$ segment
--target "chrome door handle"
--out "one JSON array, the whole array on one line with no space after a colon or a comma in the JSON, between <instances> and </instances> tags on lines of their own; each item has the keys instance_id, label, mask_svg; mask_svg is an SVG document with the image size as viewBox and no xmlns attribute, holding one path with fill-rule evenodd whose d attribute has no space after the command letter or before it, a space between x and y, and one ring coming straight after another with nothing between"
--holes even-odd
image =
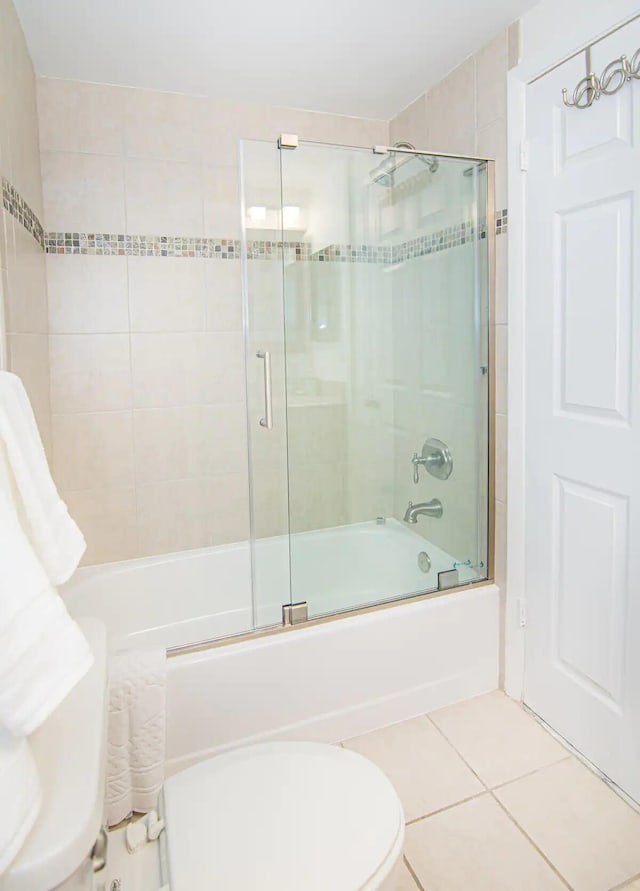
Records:
<instances>
[{"instance_id":1,"label":"chrome door handle","mask_svg":"<svg viewBox=\"0 0 640 891\"><path fill-rule=\"evenodd\" d=\"M265 416L259 419L260 426L270 430L273 426L272 411L272 390L271 367L271 355L270 351L259 351L255 354L257 358L264 360L264 400Z\"/></svg>"}]
</instances>

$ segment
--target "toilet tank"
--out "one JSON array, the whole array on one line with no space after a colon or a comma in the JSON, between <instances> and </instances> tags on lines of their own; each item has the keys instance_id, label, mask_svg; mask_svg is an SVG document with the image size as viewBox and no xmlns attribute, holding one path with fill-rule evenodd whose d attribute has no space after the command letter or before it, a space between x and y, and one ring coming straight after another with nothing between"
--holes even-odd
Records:
<instances>
[{"instance_id":1,"label":"toilet tank","mask_svg":"<svg viewBox=\"0 0 640 891\"><path fill-rule=\"evenodd\" d=\"M40 778L43 803L35 824L22 848L8 870L0 878L0 891L48 891L59 887L75 891L91 889L92 869L87 860L103 824L106 757L106 722L108 670L106 632L104 626L96 620L80 619L79 623L94 652L94 662L90 670L43 725L31 735L30 742Z\"/></svg>"}]
</instances>

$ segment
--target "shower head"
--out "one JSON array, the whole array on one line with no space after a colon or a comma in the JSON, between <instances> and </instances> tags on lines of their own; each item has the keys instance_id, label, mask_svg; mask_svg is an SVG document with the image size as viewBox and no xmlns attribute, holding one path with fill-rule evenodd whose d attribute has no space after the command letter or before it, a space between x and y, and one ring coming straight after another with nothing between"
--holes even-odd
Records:
<instances>
[{"instance_id":1,"label":"shower head","mask_svg":"<svg viewBox=\"0 0 640 891\"><path fill-rule=\"evenodd\" d=\"M432 156L420 154L401 154L398 158L391 152L382 161L377 167L370 171L370 176L373 182L386 188L392 188L395 184L395 179L394 174L402 167L414 158L418 159L427 166L430 172L434 173L438 169L439 163L438 159ZM399 142L394 144L393 148L406 149L410 152L416 152L415 148L412 144L405 142Z\"/></svg>"}]
</instances>

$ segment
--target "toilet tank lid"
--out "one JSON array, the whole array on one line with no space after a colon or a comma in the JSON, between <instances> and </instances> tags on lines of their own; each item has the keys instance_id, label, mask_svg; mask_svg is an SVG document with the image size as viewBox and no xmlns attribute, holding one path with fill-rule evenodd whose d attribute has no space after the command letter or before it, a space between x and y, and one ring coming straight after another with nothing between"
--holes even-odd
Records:
<instances>
[{"instance_id":1,"label":"toilet tank lid","mask_svg":"<svg viewBox=\"0 0 640 891\"><path fill-rule=\"evenodd\" d=\"M105 628L98 620L80 619L79 623L94 652L94 663L86 675L42 726L31 735L30 742L40 778L43 802L36 822L24 845L9 869L0 879L0 891L44 891L63 882L74 872L90 852L103 821L105 776L105 739L107 692L107 645Z\"/></svg>"}]
</instances>

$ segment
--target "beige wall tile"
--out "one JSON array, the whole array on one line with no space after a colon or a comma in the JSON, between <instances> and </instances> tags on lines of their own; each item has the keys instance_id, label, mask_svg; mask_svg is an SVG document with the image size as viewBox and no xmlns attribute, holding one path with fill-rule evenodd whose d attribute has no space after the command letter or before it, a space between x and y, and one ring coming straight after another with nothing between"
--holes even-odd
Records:
<instances>
[{"instance_id":1,"label":"beige wall tile","mask_svg":"<svg viewBox=\"0 0 640 891\"><path fill-rule=\"evenodd\" d=\"M47 289L45 255L41 248L29 233L21 225L17 224L13 227L13 250L7 257L6 308L5 306L7 332L14 333L46 334L48 330Z\"/></svg>"},{"instance_id":2,"label":"beige wall tile","mask_svg":"<svg viewBox=\"0 0 640 891\"><path fill-rule=\"evenodd\" d=\"M60 492L71 514L83 532L87 541L87 549L82 561L83 565L125 560L139 555L135 507L135 497L132 489L108 489L101 490L68 492Z\"/></svg>"},{"instance_id":3,"label":"beige wall tile","mask_svg":"<svg viewBox=\"0 0 640 891\"><path fill-rule=\"evenodd\" d=\"M206 164L203 169L204 231L205 237L240 239L241 233L240 189L238 179L238 170L237 166L216 167Z\"/></svg>"},{"instance_id":4,"label":"beige wall tile","mask_svg":"<svg viewBox=\"0 0 640 891\"><path fill-rule=\"evenodd\" d=\"M202 122L207 106L207 100L200 97L138 89L128 89L124 97L124 142L126 154L130 157L196 162L202 159Z\"/></svg>"},{"instance_id":5,"label":"beige wall tile","mask_svg":"<svg viewBox=\"0 0 640 891\"><path fill-rule=\"evenodd\" d=\"M134 408L153 408L201 403L205 401L204 335L196 333L134 333L131 337L132 383Z\"/></svg>"},{"instance_id":6,"label":"beige wall tile","mask_svg":"<svg viewBox=\"0 0 640 891\"><path fill-rule=\"evenodd\" d=\"M49 231L100 232L116 233L124 231L125 217L123 163L120 158L110 156L66 153L43 151L42 158L44 217L43 224Z\"/></svg>"},{"instance_id":7,"label":"beige wall tile","mask_svg":"<svg viewBox=\"0 0 640 891\"><path fill-rule=\"evenodd\" d=\"M201 424L201 459L204 473L211 476L232 473L246 472L248 460L247 451L247 433L246 410L244 403L202 406L200 410Z\"/></svg>"},{"instance_id":8,"label":"beige wall tile","mask_svg":"<svg viewBox=\"0 0 640 891\"><path fill-rule=\"evenodd\" d=\"M206 482L207 507L209 514L209 525L212 542L216 545L248 540L249 534L249 505L247 468L241 472L224 474L210 477Z\"/></svg>"},{"instance_id":9,"label":"beige wall tile","mask_svg":"<svg viewBox=\"0 0 640 891\"><path fill-rule=\"evenodd\" d=\"M507 31L502 31L497 36L476 54L477 71L477 128L482 128L498 117L505 117L506 101L507 49Z\"/></svg>"},{"instance_id":10,"label":"beige wall tile","mask_svg":"<svg viewBox=\"0 0 640 891\"><path fill-rule=\"evenodd\" d=\"M508 235L504 234L496 239L496 279L494 313L493 320L495 324L507 324L508 320L508 275L507 266L508 244Z\"/></svg>"},{"instance_id":11,"label":"beige wall tile","mask_svg":"<svg viewBox=\"0 0 640 891\"><path fill-rule=\"evenodd\" d=\"M477 142L476 147L478 156L495 160L495 209L502 209L507 207L507 140L506 117L499 117L477 130Z\"/></svg>"},{"instance_id":12,"label":"beige wall tile","mask_svg":"<svg viewBox=\"0 0 640 891\"><path fill-rule=\"evenodd\" d=\"M202 158L205 163L224 166L231 166L238 164L239 142L240 138L251 138L250 128L247 128L247 117L244 106L217 99L208 98L206 102L206 108L202 122ZM253 138L260 138L254 135Z\"/></svg>"},{"instance_id":13,"label":"beige wall tile","mask_svg":"<svg viewBox=\"0 0 640 891\"><path fill-rule=\"evenodd\" d=\"M240 331L242 327L242 296L241 263L233 261L213 261L205 264L205 322L207 330L214 331Z\"/></svg>"},{"instance_id":14,"label":"beige wall tile","mask_svg":"<svg viewBox=\"0 0 640 891\"><path fill-rule=\"evenodd\" d=\"M132 401L129 338L127 334L76 334L72 335L56 334L50 337L51 387L51 406L54 413L109 411L131 408Z\"/></svg>"},{"instance_id":15,"label":"beige wall tile","mask_svg":"<svg viewBox=\"0 0 640 891\"><path fill-rule=\"evenodd\" d=\"M347 510L345 488L345 466L335 463L308 465L292 464L289 469L289 495L291 532L296 533L346 524Z\"/></svg>"},{"instance_id":16,"label":"beige wall tile","mask_svg":"<svg viewBox=\"0 0 640 891\"><path fill-rule=\"evenodd\" d=\"M430 150L430 135L427 111L426 96L423 94L397 115L390 123L390 143L394 144L399 141L409 141L417 148Z\"/></svg>"},{"instance_id":17,"label":"beige wall tile","mask_svg":"<svg viewBox=\"0 0 640 891\"><path fill-rule=\"evenodd\" d=\"M197 164L169 161L131 158L125 161L126 205L126 231L130 234L154 234L198 237L203 235L203 194L201 166ZM119 229L110 231L124 231L122 225Z\"/></svg>"},{"instance_id":18,"label":"beige wall tile","mask_svg":"<svg viewBox=\"0 0 640 891\"><path fill-rule=\"evenodd\" d=\"M40 142L41 151L87 153L103 155L121 155L123 150L123 130L125 101L129 92L126 88L49 78L39 78L37 84Z\"/></svg>"},{"instance_id":19,"label":"beige wall tile","mask_svg":"<svg viewBox=\"0 0 640 891\"><path fill-rule=\"evenodd\" d=\"M31 400L45 450L51 455L51 428L49 386L49 356L47 330L46 284L43 252L26 230L4 210L0 207L0 266L2 270L0 293L0 363L21 377ZM11 0L0 0L0 175L8 179L35 212L42 218L42 194L34 72L18 16Z\"/></svg>"},{"instance_id":20,"label":"beige wall tile","mask_svg":"<svg viewBox=\"0 0 640 891\"><path fill-rule=\"evenodd\" d=\"M2 172L13 184L38 215L42 214L42 202L34 71L19 20L12 4L7 3L2 15L2 33L0 37L0 55L4 61L3 77L6 87L2 95L3 103L0 132L4 131L3 152L5 161Z\"/></svg>"},{"instance_id":21,"label":"beige wall tile","mask_svg":"<svg viewBox=\"0 0 640 891\"><path fill-rule=\"evenodd\" d=\"M244 401L244 356L241 335L236 332L208 332L204 333L175 333L133 334L131 338L132 352L132 377L134 404L136 408L143 408L202 403L236 403Z\"/></svg>"},{"instance_id":22,"label":"beige wall tile","mask_svg":"<svg viewBox=\"0 0 640 891\"><path fill-rule=\"evenodd\" d=\"M231 405L196 405L144 410L135 410L134 415L136 479L143 483L193 477L214 476L246 472L247 460L246 410L243 404Z\"/></svg>"},{"instance_id":23,"label":"beige wall tile","mask_svg":"<svg viewBox=\"0 0 640 891\"><path fill-rule=\"evenodd\" d=\"M194 548L204 547L212 543L209 528L205 480L196 478L190 479L165 481L137 487L137 515L140 545L140 553L144 556L148 556Z\"/></svg>"},{"instance_id":24,"label":"beige wall tile","mask_svg":"<svg viewBox=\"0 0 640 891\"><path fill-rule=\"evenodd\" d=\"M204 403L237 403L245 401L245 362L242 335L238 332L209 332L203 336L202 347L204 353L203 366L205 379L204 396Z\"/></svg>"},{"instance_id":25,"label":"beige wall tile","mask_svg":"<svg viewBox=\"0 0 640 891\"><path fill-rule=\"evenodd\" d=\"M429 122L429 135L435 151L459 153L473 153L475 146L476 108L476 82L475 59L471 58L460 65L443 80L429 91L426 98L426 111Z\"/></svg>"},{"instance_id":26,"label":"beige wall tile","mask_svg":"<svg viewBox=\"0 0 640 891\"><path fill-rule=\"evenodd\" d=\"M138 332L175 332L203 330L205 325L205 266L209 261L193 258L128 257L129 285L129 299L131 330Z\"/></svg>"},{"instance_id":27,"label":"beige wall tile","mask_svg":"<svg viewBox=\"0 0 640 891\"><path fill-rule=\"evenodd\" d=\"M49 343L47 335L35 334L9 334L7 338L8 343L9 369L20 377L30 398L42 440L48 453L51 454L51 414L49 388Z\"/></svg>"},{"instance_id":28,"label":"beige wall tile","mask_svg":"<svg viewBox=\"0 0 640 891\"><path fill-rule=\"evenodd\" d=\"M149 554L248 537L247 445L240 263L189 259L50 256L53 399L58 414L82 413L80 417L56 421L56 440L62 446L86 425L88 441L108 414L125 416L133 404L133 478L138 497L134 542L136 553ZM238 139L247 138L276 139L280 132L291 130L305 139L369 146L388 142L387 123L152 92L48 81L39 85L43 132L43 166L47 180L47 226L68 231L126 231L132 234L239 236ZM64 468L66 488L84 486L93 493L130 491L122 460L95 447L104 465L101 478L91 463ZM328 517L344 510L342 473L325 485L328 469L317 472L317 502ZM278 518L286 501L286 487L279 485L266 499L269 515ZM96 523L96 541L88 560L109 552L110 531ZM265 307L265 320L281 332L282 285L276 294L280 321ZM81 506L91 524L91 501L88 496ZM276 477L270 464L264 468L270 481ZM122 540L110 552L126 553Z\"/></svg>"},{"instance_id":29,"label":"beige wall tile","mask_svg":"<svg viewBox=\"0 0 640 891\"><path fill-rule=\"evenodd\" d=\"M134 483L133 468L133 435L132 412L115 412L55 414L51 417L54 448L53 473L58 487L67 491L114 488L132 488Z\"/></svg>"},{"instance_id":30,"label":"beige wall tile","mask_svg":"<svg viewBox=\"0 0 640 891\"><path fill-rule=\"evenodd\" d=\"M307 140L359 146L367 148L382 144L388 144L389 136L389 127L388 122L354 117L325 114L312 112L308 114L308 126L301 128L300 138Z\"/></svg>"},{"instance_id":31,"label":"beige wall tile","mask_svg":"<svg viewBox=\"0 0 640 891\"><path fill-rule=\"evenodd\" d=\"M338 463L344 460L348 439L348 421L345 404L311 405L296 405L291 403L287 411L287 424L289 439L289 461L292 466L312 465L332 463Z\"/></svg>"},{"instance_id":32,"label":"beige wall tile","mask_svg":"<svg viewBox=\"0 0 640 891\"><path fill-rule=\"evenodd\" d=\"M202 465L202 441L201 405L181 405L172 407L135 410L133 414L134 426L135 473L138 484L147 484L175 479L201 477L205 474Z\"/></svg>"},{"instance_id":33,"label":"beige wall tile","mask_svg":"<svg viewBox=\"0 0 640 891\"><path fill-rule=\"evenodd\" d=\"M55 152L42 152L42 183L44 207L43 225L50 231L81 232L124 232L124 189L122 159L103 155L86 155Z\"/></svg>"},{"instance_id":34,"label":"beige wall tile","mask_svg":"<svg viewBox=\"0 0 640 891\"><path fill-rule=\"evenodd\" d=\"M127 258L118 256L86 256L49 254L46 259L50 332L57 334L79 334L128 332L129 320L127 282Z\"/></svg>"}]
</instances>

